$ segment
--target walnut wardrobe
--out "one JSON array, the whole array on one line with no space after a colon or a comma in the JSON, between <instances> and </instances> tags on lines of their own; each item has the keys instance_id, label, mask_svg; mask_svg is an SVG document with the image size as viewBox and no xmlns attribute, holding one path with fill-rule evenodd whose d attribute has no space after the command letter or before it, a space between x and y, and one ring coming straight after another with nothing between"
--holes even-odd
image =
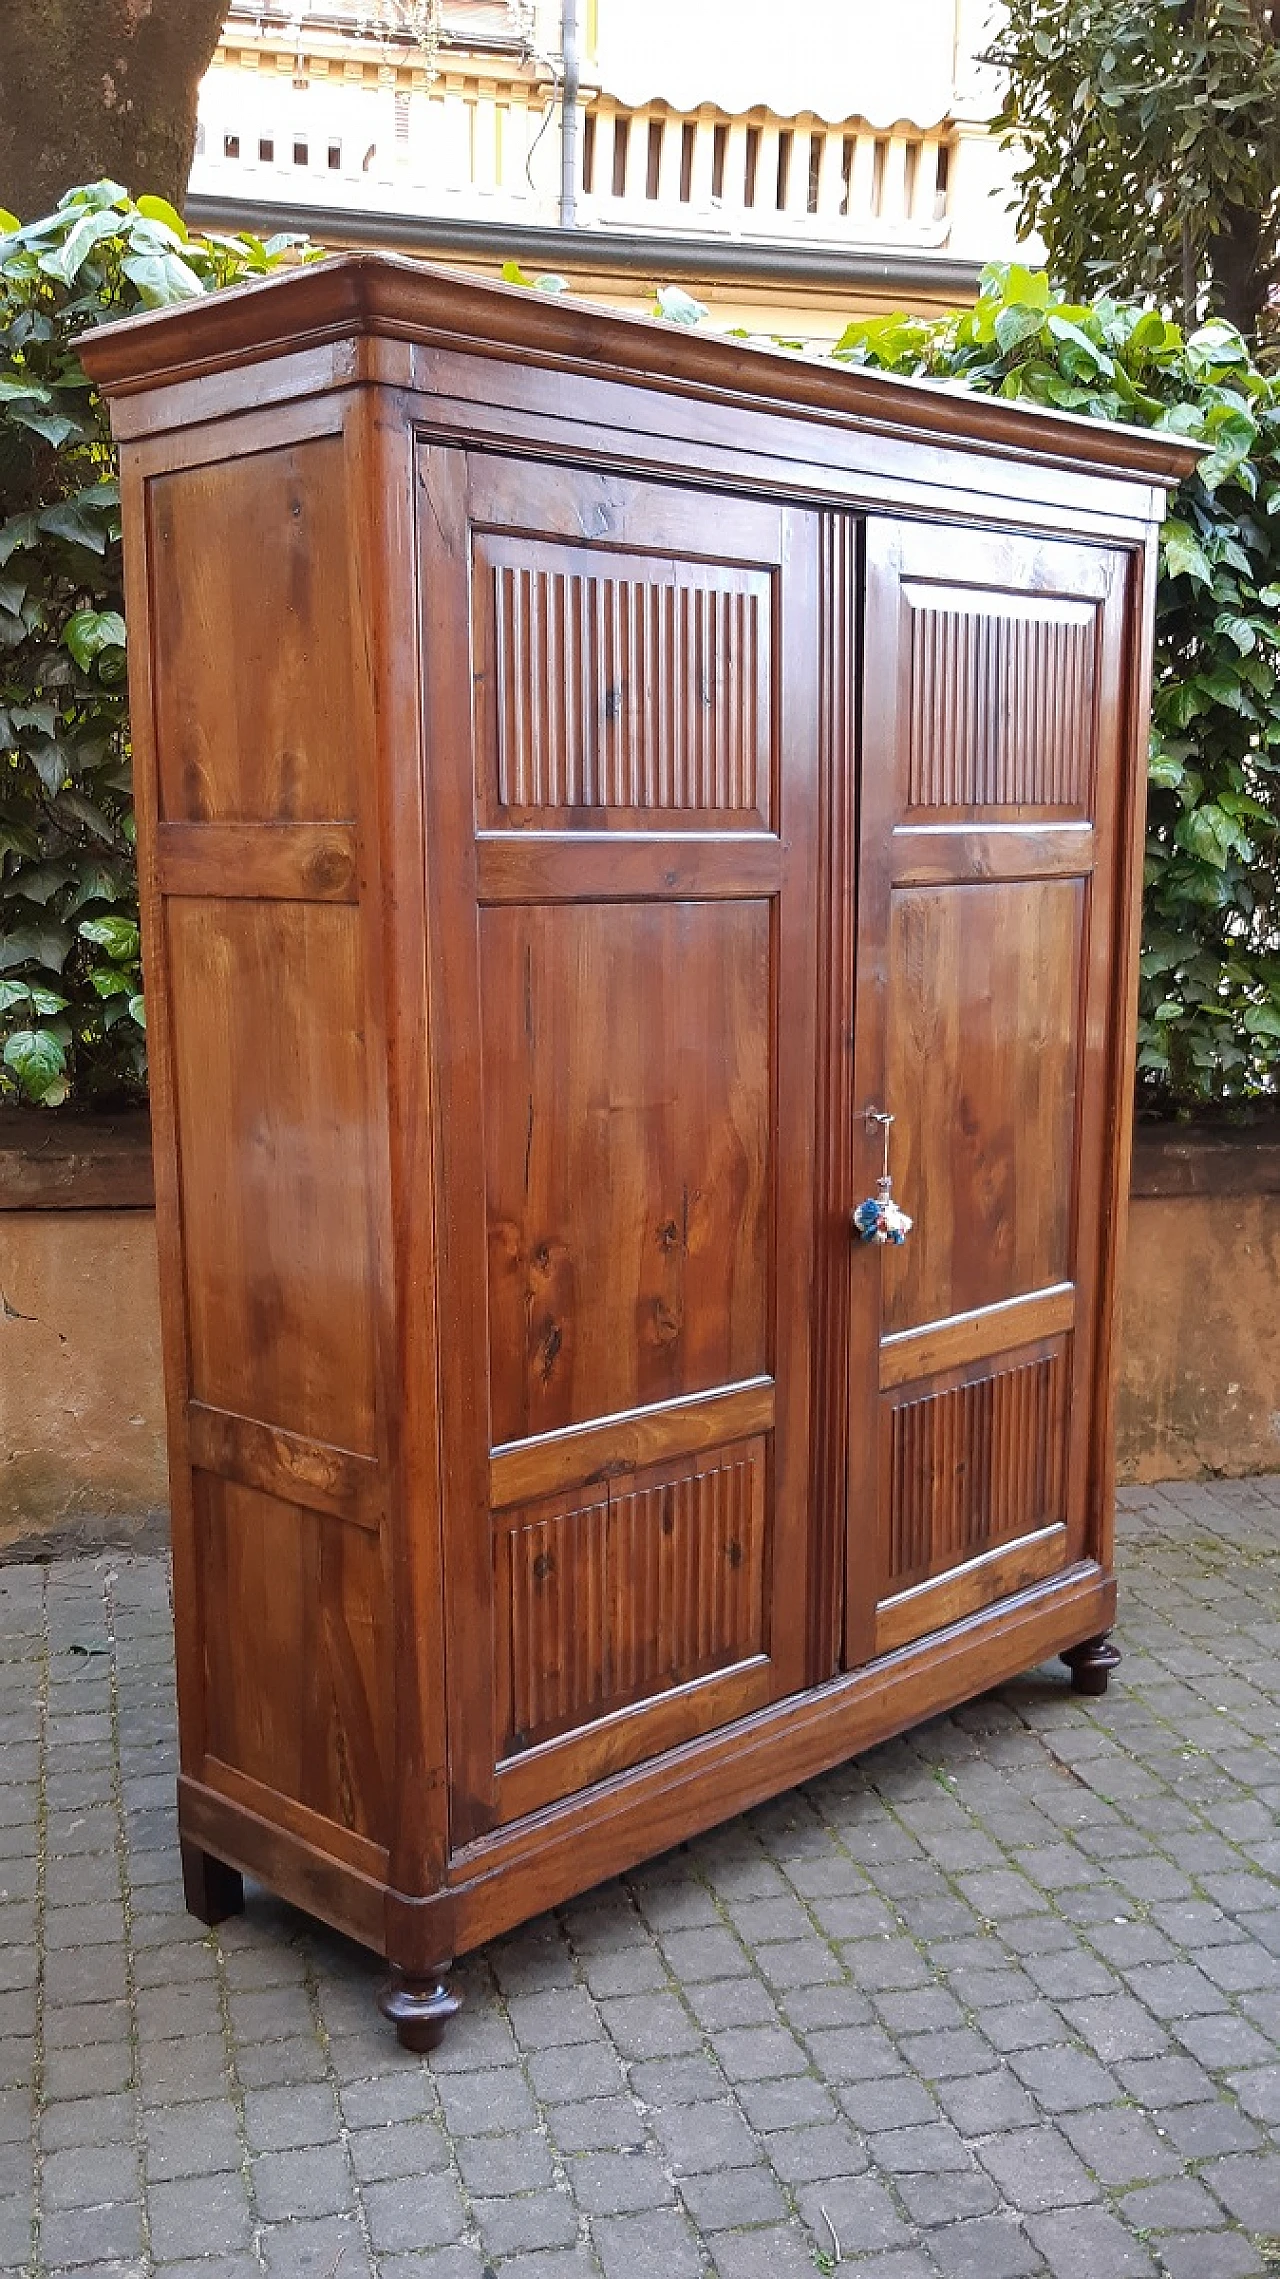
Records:
<instances>
[{"instance_id":1,"label":"walnut wardrobe","mask_svg":"<svg viewBox=\"0 0 1280 2279\"><path fill-rule=\"evenodd\" d=\"M208 1920L237 1905L243 1870L388 1956L383 2005L410 2046L427 2046L455 2005L441 1975L453 1954L892 1733L1058 1653L1093 1691L1111 1666L1113 1330L1127 1172L1155 534L1185 443L769 352L384 257L358 255L108 328L83 342L119 436L170 1439L181 1746L180 1819L189 1904ZM903 1242L861 1241L852 1212L889 1195L914 1221Z\"/></svg>"}]
</instances>

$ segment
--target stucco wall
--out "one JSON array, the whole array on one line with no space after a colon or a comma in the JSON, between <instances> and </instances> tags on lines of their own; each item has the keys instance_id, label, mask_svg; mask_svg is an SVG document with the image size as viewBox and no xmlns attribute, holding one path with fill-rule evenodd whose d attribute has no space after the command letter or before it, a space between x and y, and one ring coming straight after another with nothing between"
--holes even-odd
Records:
<instances>
[{"instance_id":1,"label":"stucco wall","mask_svg":"<svg viewBox=\"0 0 1280 2279\"><path fill-rule=\"evenodd\" d=\"M167 1500L154 1220L149 1211L0 1211L0 1556L19 1543L27 1547L136 1541L155 1532Z\"/></svg>"},{"instance_id":2,"label":"stucco wall","mask_svg":"<svg viewBox=\"0 0 1280 2279\"><path fill-rule=\"evenodd\" d=\"M1157 1133L1140 1136L1135 1158L1121 1325L1117 1450L1119 1479L1129 1482L1280 1471L1280 1129L1273 1125L1248 1134Z\"/></svg>"},{"instance_id":3,"label":"stucco wall","mask_svg":"<svg viewBox=\"0 0 1280 2279\"><path fill-rule=\"evenodd\" d=\"M69 1136L23 1118L21 1149L7 1148L0 1118L0 1556L159 1539L167 1499L154 1228L145 1124ZM1140 1142L1135 1163L1120 1350L1119 1477L1126 1482L1280 1470L1280 1131L1251 1140L1159 1135ZM130 1208L99 1208L107 1195L130 1197Z\"/></svg>"}]
</instances>

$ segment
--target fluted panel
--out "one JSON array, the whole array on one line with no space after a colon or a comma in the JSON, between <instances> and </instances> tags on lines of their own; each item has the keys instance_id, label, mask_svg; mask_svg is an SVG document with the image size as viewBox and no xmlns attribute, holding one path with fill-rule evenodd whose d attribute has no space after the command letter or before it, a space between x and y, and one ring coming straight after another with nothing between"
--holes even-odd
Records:
<instances>
[{"instance_id":1,"label":"fluted panel","mask_svg":"<svg viewBox=\"0 0 1280 2279\"><path fill-rule=\"evenodd\" d=\"M906 1395L887 1404L890 1467L888 1588L898 1590L954 1568L994 1546L1065 1519L1065 1343L1019 1365L992 1371L944 1391Z\"/></svg>"},{"instance_id":2,"label":"fluted panel","mask_svg":"<svg viewBox=\"0 0 1280 2279\"><path fill-rule=\"evenodd\" d=\"M533 816L560 812L732 816L767 824L771 805L770 624L768 576L748 571L697 579L689 569L672 581L586 568L568 570L541 563L534 559L499 559L490 565L495 673L496 806L500 813Z\"/></svg>"},{"instance_id":3,"label":"fluted panel","mask_svg":"<svg viewBox=\"0 0 1280 2279\"><path fill-rule=\"evenodd\" d=\"M1001 609L1000 597L992 596L989 607L952 605L916 590L910 605L910 723L907 799L908 809L957 810L1028 806L1088 812L1091 805L1096 626L1093 605L1064 602Z\"/></svg>"},{"instance_id":4,"label":"fluted panel","mask_svg":"<svg viewBox=\"0 0 1280 2279\"><path fill-rule=\"evenodd\" d=\"M763 1649L764 1441L757 1438L674 1477L623 1479L575 1503L560 1498L553 1507L528 1511L497 1541L500 1603L505 1614L509 1657L505 1727L507 1753L740 1660Z\"/></svg>"}]
</instances>

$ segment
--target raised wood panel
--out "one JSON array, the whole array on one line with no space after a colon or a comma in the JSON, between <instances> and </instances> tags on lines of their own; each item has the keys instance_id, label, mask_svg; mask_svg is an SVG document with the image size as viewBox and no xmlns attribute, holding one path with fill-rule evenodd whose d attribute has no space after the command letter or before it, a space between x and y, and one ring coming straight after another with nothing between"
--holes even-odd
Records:
<instances>
[{"instance_id":1,"label":"raised wood panel","mask_svg":"<svg viewBox=\"0 0 1280 2279\"><path fill-rule=\"evenodd\" d=\"M773 574L692 559L641 557L493 533L477 534L475 571L479 808L485 822L553 823L574 816L605 826L659 816L667 829L707 820L767 829L773 809Z\"/></svg>"},{"instance_id":2,"label":"raised wood panel","mask_svg":"<svg viewBox=\"0 0 1280 2279\"><path fill-rule=\"evenodd\" d=\"M476 847L478 893L481 903L741 899L777 894L783 882L784 852L776 836L757 833L640 834L596 831L566 832L537 829L480 834Z\"/></svg>"},{"instance_id":3,"label":"raised wood panel","mask_svg":"<svg viewBox=\"0 0 1280 2279\"><path fill-rule=\"evenodd\" d=\"M936 1372L966 1365L986 1354L1012 1348L1070 1329L1076 1314L1076 1290L1070 1282L953 1316L948 1320L885 1336L881 1341L879 1381L882 1390L917 1381Z\"/></svg>"},{"instance_id":4,"label":"raised wood panel","mask_svg":"<svg viewBox=\"0 0 1280 2279\"><path fill-rule=\"evenodd\" d=\"M689 1463L609 1480L594 1491L515 1511L495 1537L504 1756L765 1651L764 1587L766 1442L758 1438Z\"/></svg>"},{"instance_id":5,"label":"raised wood panel","mask_svg":"<svg viewBox=\"0 0 1280 2279\"><path fill-rule=\"evenodd\" d=\"M494 1510L572 1486L593 1485L609 1477L663 1461L689 1457L731 1440L772 1430L776 1420L776 1388L772 1379L765 1378L682 1400L660 1403L597 1423L522 1441L494 1450L490 1464L490 1496Z\"/></svg>"},{"instance_id":6,"label":"raised wood panel","mask_svg":"<svg viewBox=\"0 0 1280 2279\"><path fill-rule=\"evenodd\" d=\"M157 829L160 892L169 895L355 902L358 898L356 834L352 826L307 824L167 823Z\"/></svg>"},{"instance_id":7,"label":"raised wood panel","mask_svg":"<svg viewBox=\"0 0 1280 2279\"><path fill-rule=\"evenodd\" d=\"M385 1511L385 1491L380 1469L374 1459L193 1401L188 1406L188 1431L193 1466L376 1532Z\"/></svg>"},{"instance_id":8,"label":"raised wood panel","mask_svg":"<svg viewBox=\"0 0 1280 2279\"><path fill-rule=\"evenodd\" d=\"M977 1364L951 1381L943 1377L884 1396L881 1410L882 1460L887 1467L886 1526L881 1548L881 1597L885 1597L964 1563L1015 1537L1065 1522L1065 1434L1069 1349L1065 1337L1037 1351L1008 1358L1002 1365Z\"/></svg>"},{"instance_id":9,"label":"raised wood panel","mask_svg":"<svg viewBox=\"0 0 1280 2279\"><path fill-rule=\"evenodd\" d=\"M341 437L327 436L153 477L148 487L152 660L160 815L169 821L310 821L351 819L356 814L355 755L350 726L353 699L351 557L346 454Z\"/></svg>"},{"instance_id":10,"label":"raised wood panel","mask_svg":"<svg viewBox=\"0 0 1280 2279\"><path fill-rule=\"evenodd\" d=\"M874 1650L880 1657L895 1654L907 1645L966 1621L998 1602L1063 1574L1070 1558L1066 1527L1057 1523L1010 1543L996 1546L961 1565L884 1600L875 1611Z\"/></svg>"},{"instance_id":11,"label":"raised wood panel","mask_svg":"<svg viewBox=\"0 0 1280 2279\"><path fill-rule=\"evenodd\" d=\"M769 1284L771 1069L770 905L762 901L486 909L480 921L489 1273L491 1442L506 1443L770 1373Z\"/></svg>"},{"instance_id":12,"label":"raised wood panel","mask_svg":"<svg viewBox=\"0 0 1280 2279\"><path fill-rule=\"evenodd\" d=\"M896 886L938 884L965 877L1009 880L1085 876L1093 870L1096 836L1089 822L1064 822L1051 824L919 825L899 827L894 834L892 853L892 883Z\"/></svg>"},{"instance_id":13,"label":"raised wood panel","mask_svg":"<svg viewBox=\"0 0 1280 2279\"><path fill-rule=\"evenodd\" d=\"M167 903L167 923L191 1394L197 1401L366 1456L375 1455L374 1273L368 1214L367 1095L358 913L343 905L179 899Z\"/></svg>"},{"instance_id":14,"label":"raised wood panel","mask_svg":"<svg viewBox=\"0 0 1280 2279\"><path fill-rule=\"evenodd\" d=\"M969 589L904 586L909 629L911 690L907 758L906 808L939 810L1020 807L1089 809L1092 780L1093 712L1097 638L1095 605L1058 597L1029 597Z\"/></svg>"},{"instance_id":15,"label":"raised wood panel","mask_svg":"<svg viewBox=\"0 0 1280 2279\"><path fill-rule=\"evenodd\" d=\"M350 1831L379 1843L387 1842L391 1682L389 1614L380 1537L234 1482L197 1471L194 1482L206 1690L207 1755Z\"/></svg>"},{"instance_id":16,"label":"raised wood panel","mask_svg":"<svg viewBox=\"0 0 1280 2279\"><path fill-rule=\"evenodd\" d=\"M1069 1279L1084 896L1081 882L1052 879L1034 883L978 882L894 891L890 913L884 1092L894 1114L892 1161L896 1190L916 1222L907 1245L884 1253L883 1330L892 1333L1003 1302Z\"/></svg>"}]
</instances>

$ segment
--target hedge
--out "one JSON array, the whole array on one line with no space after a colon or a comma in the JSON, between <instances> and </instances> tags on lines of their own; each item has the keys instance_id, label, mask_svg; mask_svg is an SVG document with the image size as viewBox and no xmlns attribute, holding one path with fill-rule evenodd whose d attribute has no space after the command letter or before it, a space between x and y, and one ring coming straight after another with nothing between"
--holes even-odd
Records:
<instances>
[{"instance_id":1,"label":"hedge","mask_svg":"<svg viewBox=\"0 0 1280 2279\"><path fill-rule=\"evenodd\" d=\"M976 308L936 321L894 316L853 322L832 352L837 359L1180 433L1204 442L1199 470L1175 497L1161 542L1137 1073L1139 1105L1155 1113L1232 1112L1275 1094L1280 1063L1280 381L1258 370L1238 333L1218 322L1186 337L1159 313L1101 300L1087 307L1053 301L1046 276L1012 264L987 271ZM298 238L190 237L173 209L105 182L71 191L54 214L25 228L0 214L0 924L0 1096L49 1107L112 1106L145 1096L145 1015L139 962L118 501L108 420L75 354L77 334L116 315L217 289L312 254ZM669 321L699 322L702 308L672 288L657 304Z\"/></svg>"}]
</instances>

